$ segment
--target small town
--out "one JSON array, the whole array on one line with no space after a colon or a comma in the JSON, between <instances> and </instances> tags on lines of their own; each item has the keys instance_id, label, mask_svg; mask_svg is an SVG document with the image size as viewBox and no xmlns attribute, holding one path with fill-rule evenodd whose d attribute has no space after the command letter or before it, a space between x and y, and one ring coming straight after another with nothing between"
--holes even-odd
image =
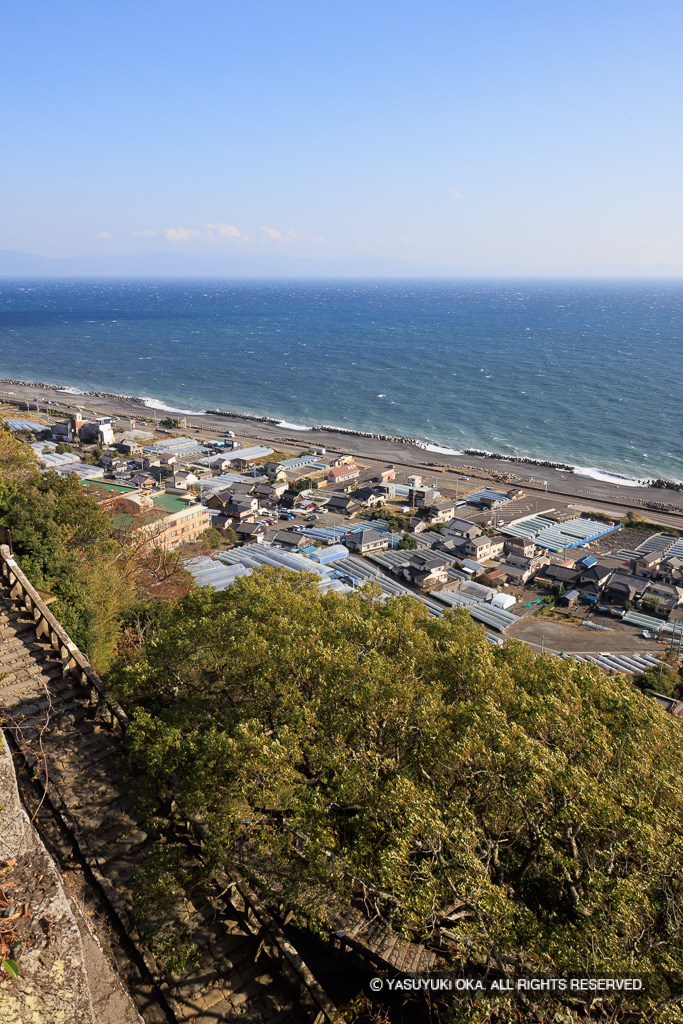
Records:
<instances>
[{"instance_id":1,"label":"small town","mask_svg":"<svg viewBox=\"0 0 683 1024\"><path fill-rule=\"evenodd\" d=\"M681 3L304 3L98 4L45 2L3 11L4 187L0 273L0 1024L683 1024L683 271L680 122L682 7Z\"/></svg>"},{"instance_id":2,"label":"small town","mask_svg":"<svg viewBox=\"0 0 683 1024\"><path fill-rule=\"evenodd\" d=\"M432 618L463 607L496 646L509 637L525 642L537 651L594 663L604 670L639 678L680 662L683 630L683 538L678 530L647 523L635 510L619 517L529 495L522 489L489 484L463 474L445 481L364 460L355 450L334 452L319 444L281 452L230 430L187 434L180 419L169 416L160 422L108 417L85 419L78 412L58 421L53 415L22 419L8 406L1 414L12 431L29 445L46 472L77 475L86 491L111 514L115 529L147 546L180 552L197 585L221 590L261 566L315 574L320 588L345 593L372 583L384 598L408 595L423 603ZM649 690L667 712L683 716L683 691L661 693Z\"/></svg>"}]
</instances>

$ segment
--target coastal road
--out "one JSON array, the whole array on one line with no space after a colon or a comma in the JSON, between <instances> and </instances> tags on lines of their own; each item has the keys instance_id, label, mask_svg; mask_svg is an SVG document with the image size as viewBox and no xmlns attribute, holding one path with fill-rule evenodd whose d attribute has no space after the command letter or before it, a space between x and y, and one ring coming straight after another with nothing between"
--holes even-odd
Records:
<instances>
[{"instance_id":1,"label":"coastal road","mask_svg":"<svg viewBox=\"0 0 683 1024\"><path fill-rule=\"evenodd\" d=\"M322 445L334 452L352 452L359 460L423 473L426 477L438 479L441 490L454 495L459 474L480 477L483 483L503 474L530 494L538 495L551 504L554 498L564 504L571 501L598 507L606 505L605 511L623 515L629 508L662 524L683 529L683 491L618 485L535 464L468 455L450 455L431 453L407 441L366 437L326 430L302 431L294 436L291 429L276 424L234 417L187 415L187 433L216 437L215 431L232 430L242 437L265 442L280 449L299 450L312 443ZM111 396L83 395L76 396L38 386L6 384L0 386L0 397L11 401L54 402L63 410L80 410L91 414L151 420L151 410L139 401ZM671 508L648 510L644 502L656 502ZM513 486L511 481L500 486Z\"/></svg>"}]
</instances>

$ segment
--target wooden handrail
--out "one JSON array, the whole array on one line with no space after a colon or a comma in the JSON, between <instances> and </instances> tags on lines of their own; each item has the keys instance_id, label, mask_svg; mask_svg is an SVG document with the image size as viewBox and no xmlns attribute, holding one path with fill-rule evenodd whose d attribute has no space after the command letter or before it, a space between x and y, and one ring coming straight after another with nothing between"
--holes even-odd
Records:
<instances>
[{"instance_id":1,"label":"wooden handrail","mask_svg":"<svg viewBox=\"0 0 683 1024\"><path fill-rule=\"evenodd\" d=\"M124 738L130 723L124 711L111 697L86 657L76 646L17 564L8 545L0 543L0 577L10 586L10 596L35 620L37 637L44 636L63 661L63 670L72 674L88 691L91 698L95 693L99 709L108 711L112 730ZM308 996L317 1012L315 1024L344 1024L344 1020L300 956L243 877L236 873L233 883L248 909L275 947L289 970L296 978L300 987ZM200 843L208 840L206 827L198 820L188 820Z\"/></svg>"}]
</instances>

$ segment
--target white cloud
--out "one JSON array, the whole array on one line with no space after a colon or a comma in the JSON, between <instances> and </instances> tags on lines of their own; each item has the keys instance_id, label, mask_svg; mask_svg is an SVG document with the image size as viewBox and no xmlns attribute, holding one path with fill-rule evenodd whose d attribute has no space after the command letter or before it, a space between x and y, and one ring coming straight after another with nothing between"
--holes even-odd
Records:
<instances>
[{"instance_id":1,"label":"white cloud","mask_svg":"<svg viewBox=\"0 0 683 1024\"><path fill-rule=\"evenodd\" d=\"M198 235L198 231L193 229L173 228L167 228L165 232L165 239L172 241L179 241L184 242Z\"/></svg>"},{"instance_id":2,"label":"white cloud","mask_svg":"<svg viewBox=\"0 0 683 1024\"><path fill-rule=\"evenodd\" d=\"M154 230L134 230L131 235L131 237L136 238L150 238L158 236L158 232Z\"/></svg>"},{"instance_id":3,"label":"white cloud","mask_svg":"<svg viewBox=\"0 0 683 1024\"><path fill-rule=\"evenodd\" d=\"M322 243L326 240L322 237L317 235L313 235L311 239L314 243Z\"/></svg>"},{"instance_id":4,"label":"white cloud","mask_svg":"<svg viewBox=\"0 0 683 1024\"><path fill-rule=\"evenodd\" d=\"M113 240L113 236L108 232L104 231L100 232L98 237L102 239L109 240Z\"/></svg>"},{"instance_id":5,"label":"white cloud","mask_svg":"<svg viewBox=\"0 0 683 1024\"><path fill-rule=\"evenodd\" d=\"M221 224L207 223L206 228L211 231L216 231L221 235L236 238L241 238L243 237L241 233L234 225L228 224Z\"/></svg>"},{"instance_id":6,"label":"white cloud","mask_svg":"<svg viewBox=\"0 0 683 1024\"><path fill-rule=\"evenodd\" d=\"M461 197L461 195L457 190L456 188L452 187L448 187L447 191L451 194L452 197L457 199Z\"/></svg>"},{"instance_id":7,"label":"white cloud","mask_svg":"<svg viewBox=\"0 0 683 1024\"><path fill-rule=\"evenodd\" d=\"M398 242L401 244L410 244L410 239L404 236L402 236L398 238Z\"/></svg>"},{"instance_id":8,"label":"white cloud","mask_svg":"<svg viewBox=\"0 0 683 1024\"><path fill-rule=\"evenodd\" d=\"M261 230L265 234L267 238L274 240L281 241L287 241L280 231L276 229L271 228L267 227L262 227Z\"/></svg>"}]
</instances>

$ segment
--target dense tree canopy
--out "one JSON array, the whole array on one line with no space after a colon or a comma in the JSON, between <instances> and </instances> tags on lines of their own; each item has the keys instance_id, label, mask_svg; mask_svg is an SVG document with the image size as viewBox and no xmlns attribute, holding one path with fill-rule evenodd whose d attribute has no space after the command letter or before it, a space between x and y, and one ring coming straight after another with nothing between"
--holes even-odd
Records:
<instances>
[{"instance_id":1,"label":"dense tree canopy","mask_svg":"<svg viewBox=\"0 0 683 1024\"><path fill-rule=\"evenodd\" d=\"M116 651L124 618L139 605L154 597L173 597L180 583L183 594L188 589L187 574L175 555L141 542L139 536L114 536L111 517L82 486L78 477L72 474L41 473L31 448L19 440L0 421L0 526L10 528L15 556L33 585L56 596L52 610L78 647L85 652L98 670L105 671Z\"/></svg>"},{"instance_id":2,"label":"dense tree canopy","mask_svg":"<svg viewBox=\"0 0 683 1024\"><path fill-rule=\"evenodd\" d=\"M180 810L203 814L213 835L215 860L241 864L308 921L322 925L331 908L362 888L368 907L394 926L430 939L442 908L456 904L463 914L452 926L454 963L475 959L511 963L522 973L643 977L645 1020L683 1021L677 1003L683 945L681 902L683 732L679 723L621 677L608 678L594 667L535 654L518 642L494 648L464 612L430 620L420 603L405 598L384 602L370 591L322 595L312 578L265 569L221 592L193 591L173 607L158 606L144 646L116 665L110 677L133 719L130 753L147 799L161 814L172 793ZM457 1020L489 1020L488 1011L471 1003ZM518 1020L517 1010L501 1008L498 1020Z\"/></svg>"}]
</instances>

